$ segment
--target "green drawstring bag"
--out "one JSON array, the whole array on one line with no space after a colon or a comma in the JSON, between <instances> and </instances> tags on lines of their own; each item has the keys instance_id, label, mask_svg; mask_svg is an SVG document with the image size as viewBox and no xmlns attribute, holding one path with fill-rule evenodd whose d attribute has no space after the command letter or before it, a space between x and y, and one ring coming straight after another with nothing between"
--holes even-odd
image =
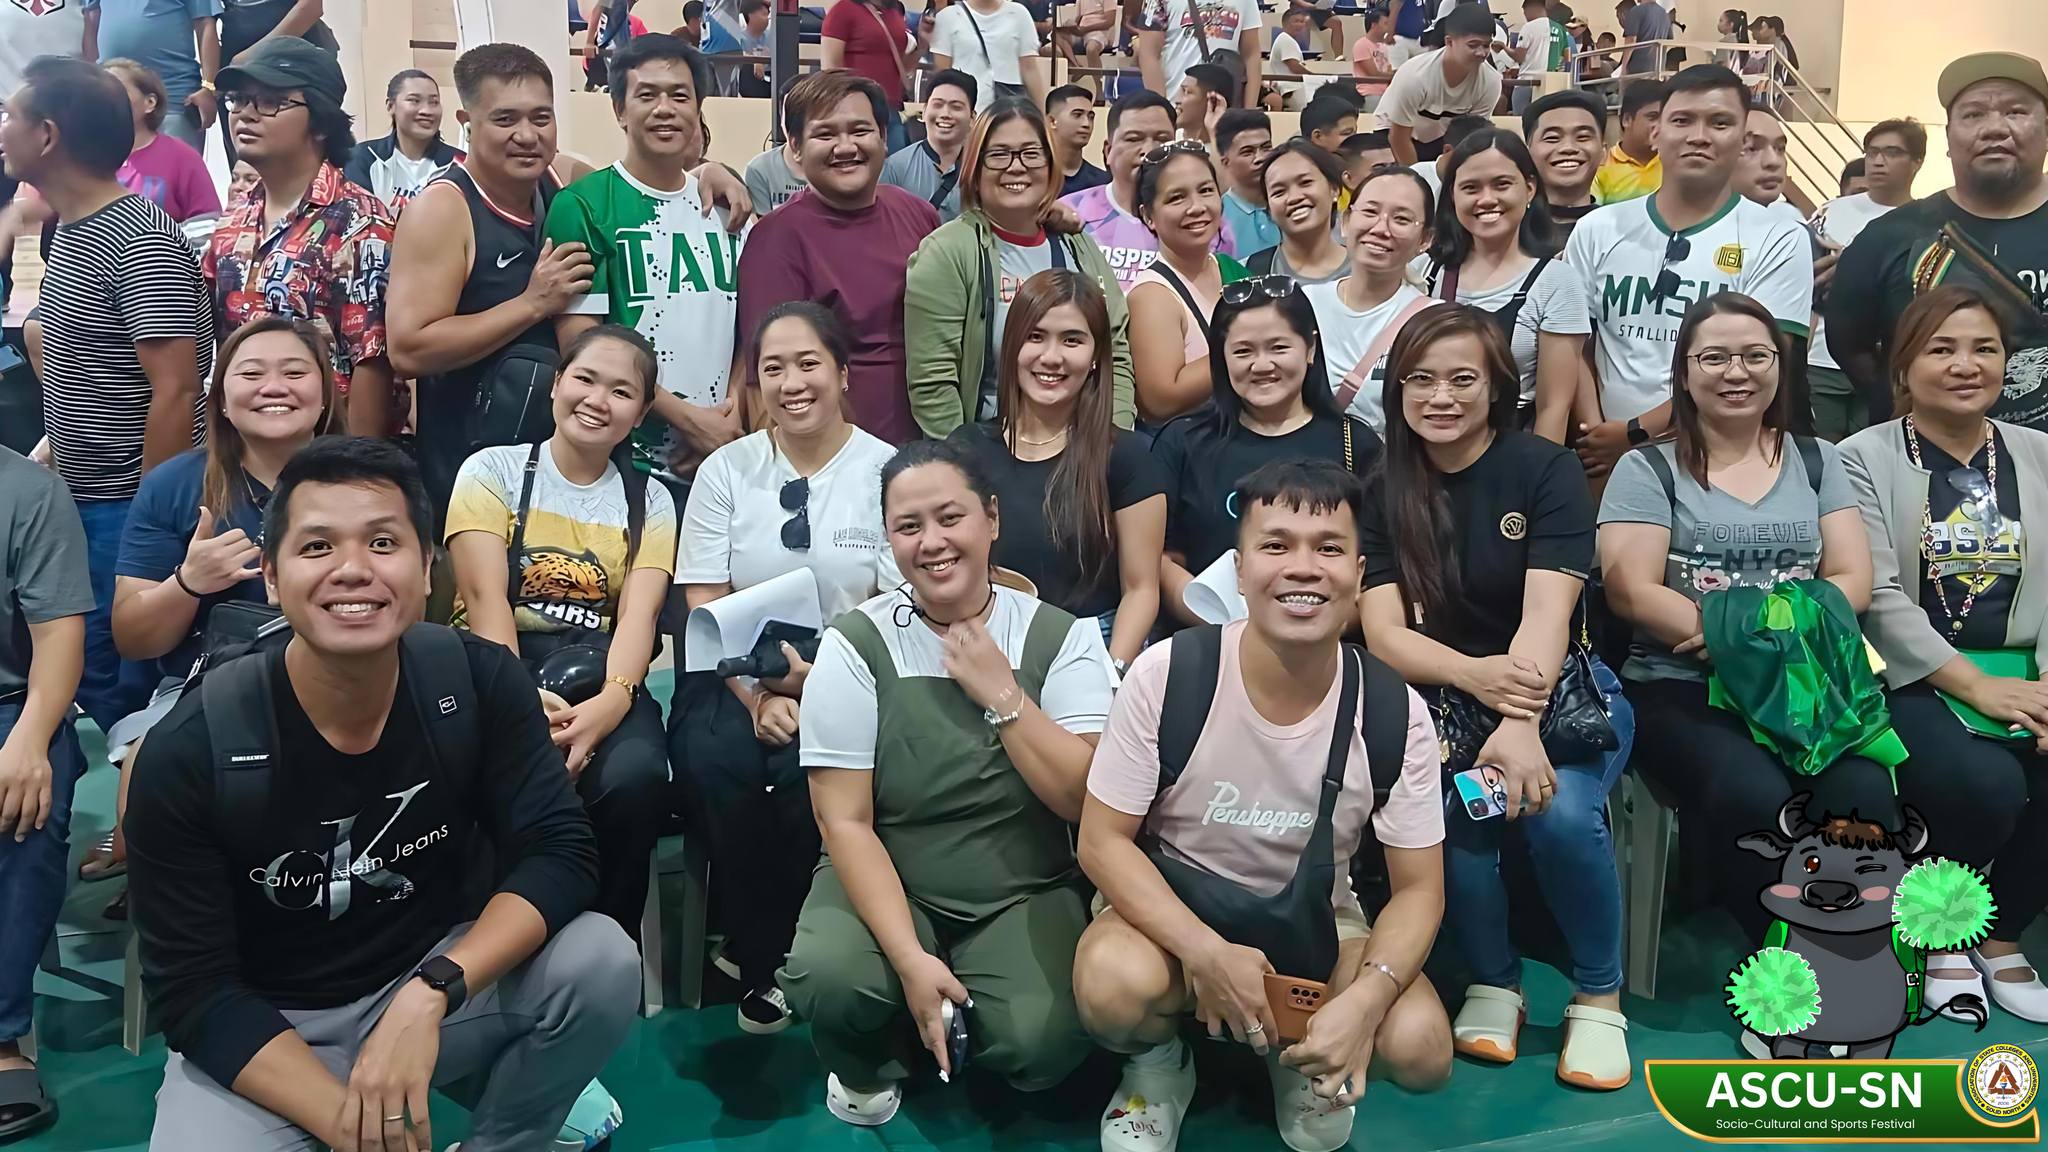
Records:
<instances>
[{"instance_id":1,"label":"green drawstring bag","mask_svg":"<svg viewBox=\"0 0 2048 1152\"><path fill-rule=\"evenodd\" d=\"M1893 770L1908 754L1891 725L1881 683L1871 664L1856 616L1841 590L1823 579L1784 581L1771 588L1733 588L1709 593L1701 599L1704 641L1713 667L1708 680L1709 704L1741 715L1755 740L1800 774L1815 776L1844 755L1862 755Z\"/></svg>"}]
</instances>

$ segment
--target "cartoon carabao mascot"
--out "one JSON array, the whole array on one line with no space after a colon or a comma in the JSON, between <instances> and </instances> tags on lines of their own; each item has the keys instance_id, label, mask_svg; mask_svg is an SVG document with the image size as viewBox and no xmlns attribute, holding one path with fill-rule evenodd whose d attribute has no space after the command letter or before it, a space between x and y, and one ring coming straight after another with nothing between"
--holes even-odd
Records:
<instances>
[{"instance_id":1,"label":"cartoon carabao mascot","mask_svg":"<svg viewBox=\"0 0 2048 1152\"><path fill-rule=\"evenodd\" d=\"M1781 807L1775 829L1741 837L1739 847L1782 863L1780 878L1760 891L1760 903L1774 917L1762 947L1731 972L1727 1000L1744 1029L1765 1040L1769 1058L1887 1059L1898 1033L1941 1014L1922 1011L1927 954L1972 948L1988 934L1995 910L1988 885L1973 868L1944 858L1919 859L1929 837L1923 818L1910 806L1904 806L1902 826L1896 832L1856 816L1824 815L1817 824L1805 816L1809 793L1799 793ZM1981 997L1966 993L1952 997L1941 1011L1985 1025L1986 1013Z\"/></svg>"}]
</instances>

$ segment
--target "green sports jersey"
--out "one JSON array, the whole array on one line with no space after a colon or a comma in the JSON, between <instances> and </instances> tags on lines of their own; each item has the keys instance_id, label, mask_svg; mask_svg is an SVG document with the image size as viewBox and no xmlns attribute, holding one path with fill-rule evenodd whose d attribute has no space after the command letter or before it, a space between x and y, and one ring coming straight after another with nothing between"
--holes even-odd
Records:
<instances>
[{"instance_id":1,"label":"green sports jersey","mask_svg":"<svg viewBox=\"0 0 2048 1152\"><path fill-rule=\"evenodd\" d=\"M545 236L556 243L579 242L588 246L596 266L590 292L571 302L567 313L595 316L636 329L652 343L658 356L660 386L694 405L721 404L728 395L737 321L737 266L744 237L725 230L723 210L705 215L697 179L688 176L681 190L666 193L638 182L618 163L574 181L553 200L545 225ZM637 436L646 449L675 448L676 434L652 415ZM666 465L665 451L656 460Z\"/></svg>"}]
</instances>

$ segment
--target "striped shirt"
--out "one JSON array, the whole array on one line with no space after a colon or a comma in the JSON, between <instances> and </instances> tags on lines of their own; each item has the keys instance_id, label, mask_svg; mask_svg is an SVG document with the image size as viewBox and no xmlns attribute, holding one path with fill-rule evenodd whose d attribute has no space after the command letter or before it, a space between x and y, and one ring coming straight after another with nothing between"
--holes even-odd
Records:
<instances>
[{"instance_id":1,"label":"striped shirt","mask_svg":"<svg viewBox=\"0 0 2048 1152\"><path fill-rule=\"evenodd\" d=\"M45 421L59 472L76 500L124 500L135 496L141 477L143 439L153 390L135 352L138 340L192 338L201 382L210 378L214 353L213 308L194 253L177 224L157 205L132 193L83 218L56 228L36 314L44 329L42 386ZM203 397L194 397L192 444L200 443Z\"/></svg>"}]
</instances>

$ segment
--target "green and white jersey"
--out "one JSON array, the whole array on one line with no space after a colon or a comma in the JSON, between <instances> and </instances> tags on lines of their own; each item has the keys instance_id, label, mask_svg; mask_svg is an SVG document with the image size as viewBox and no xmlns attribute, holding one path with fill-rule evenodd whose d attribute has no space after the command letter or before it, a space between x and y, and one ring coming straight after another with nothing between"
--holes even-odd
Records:
<instances>
[{"instance_id":1,"label":"green and white jersey","mask_svg":"<svg viewBox=\"0 0 2048 1152\"><path fill-rule=\"evenodd\" d=\"M1601 404L1606 420L1623 420L1642 415L1670 398L1678 329L1687 310L1710 295L1731 291L1755 298L1792 334L1807 336L1812 318L1813 260L1809 236L1799 221L1731 194L1729 205L1705 221L1675 234L1659 216L1655 195L1597 209L1582 218L1572 232L1564 260L1582 278L1593 315ZM1676 291L1659 299L1656 286L1667 268L1676 274Z\"/></svg>"},{"instance_id":2,"label":"green and white jersey","mask_svg":"<svg viewBox=\"0 0 2048 1152\"><path fill-rule=\"evenodd\" d=\"M737 323L737 268L744 237L726 231L723 209L706 216L696 178L686 175L682 189L668 193L639 183L618 163L577 180L555 197L546 219L545 236L556 243L579 242L588 246L596 267L590 291L570 303L567 313L594 316L635 329L649 340L658 354L660 386L695 406L722 404L728 394ZM638 435L646 447L673 446L676 438L660 419L651 416Z\"/></svg>"}]
</instances>

